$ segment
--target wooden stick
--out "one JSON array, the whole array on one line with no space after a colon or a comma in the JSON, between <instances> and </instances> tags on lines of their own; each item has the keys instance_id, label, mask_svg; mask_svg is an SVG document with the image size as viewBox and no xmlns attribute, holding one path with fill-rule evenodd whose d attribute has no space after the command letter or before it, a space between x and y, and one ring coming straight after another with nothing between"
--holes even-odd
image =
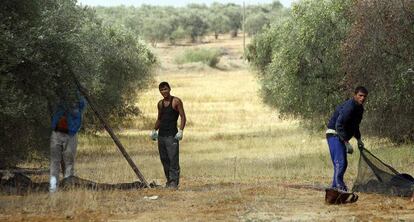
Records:
<instances>
[{"instance_id":1,"label":"wooden stick","mask_svg":"<svg viewBox=\"0 0 414 222\"><path fill-rule=\"evenodd\" d=\"M150 187L148 183L136 165L130 157L123 146L120 141L114 133L110 126L109 125L106 121L101 115L98 111L83 88L73 72L72 73L73 77L78 89L84 96L88 103L88 104L91 108L100 121L115 143L120 151L127 161L137 176L146 187L148 188Z\"/></svg>"}]
</instances>

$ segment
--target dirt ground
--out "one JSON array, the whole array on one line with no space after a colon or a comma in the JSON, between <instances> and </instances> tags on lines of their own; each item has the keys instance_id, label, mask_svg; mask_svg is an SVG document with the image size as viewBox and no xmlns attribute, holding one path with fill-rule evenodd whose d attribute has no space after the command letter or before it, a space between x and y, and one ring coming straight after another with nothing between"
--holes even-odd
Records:
<instances>
[{"instance_id":1,"label":"dirt ground","mask_svg":"<svg viewBox=\"0 0 414 222\"><path fill-rule=\"evenodd\" d=\"M406 198L390 197L371 194L360 194L360 198L357 203L342 205L328 205L324 203L324 192L310 189L297 189L288 187L289 183L277 183L263 180L249 183L215 182L211 179L192 181L184 180L179 190L171 190L160 188L135 191L94 193L93 202L99 205L96 209L75 209L59 212L36 210L36 206L30 206L25 209L15 206L16 200L25 197L9 196L1 196L0 201L0 221L65 221L69 220L78 221L414 221L414 203L410 202ZM65 204L64 200L55 200L62 196L51 196L47 194L33 194L38 198L51 202L56 201L60 204ZM78 192L92 192L90 191L69 191L64 194L67 198L72 192L76 197ZM158 196L155 200L147 199L154 196ZM7 207L9 201L15 202ZM107 209L106 205L112 206ZM70 201L69 206L73 207ZM89 201L86 197L84 201Z\"/></svg>"}]
</instances>

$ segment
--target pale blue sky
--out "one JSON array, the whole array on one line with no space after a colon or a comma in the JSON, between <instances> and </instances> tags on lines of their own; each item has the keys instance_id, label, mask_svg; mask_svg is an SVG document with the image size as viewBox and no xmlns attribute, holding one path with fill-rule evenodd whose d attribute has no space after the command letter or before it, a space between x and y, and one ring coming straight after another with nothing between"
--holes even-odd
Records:
<instances>
[{"instance_id":1,"label":"pale blue sky","mask_svg":"<svg viewBox=\"0 0 414 222\"><path fill-rule=\"evenodd\" d=\"M140 6L141 4L158 5L167 6L165 5L176 6L184 6L190 3L196 3L201 4L203 3L209 5L214 2L227 3L234 3L242 5L244 1L246 5L256 4L261 3L270 3L274 0L156 0L157 1L151 0L78 0L78 4L79 3L83 5L96 6L98 5L103 6L109 6L124 5L128 6L132 5L135 6ZM278 0L286 7L290 7L292 2L297 0Z\"/></svg>"}]
</instances>

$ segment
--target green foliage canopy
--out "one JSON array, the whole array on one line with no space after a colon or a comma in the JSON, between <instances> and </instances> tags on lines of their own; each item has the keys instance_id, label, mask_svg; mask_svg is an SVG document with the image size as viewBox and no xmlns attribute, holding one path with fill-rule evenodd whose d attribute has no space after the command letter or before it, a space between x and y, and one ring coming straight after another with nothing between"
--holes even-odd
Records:
<instances>
[{"instance_id":1,"label":"green foliage canopy","mask_svg":"<svg viewBox=\"0 0 414 222\"><path fill-rule=\"evenodd\" d=\"M168 40L174 45L178 40L187 38L194 42L210 32L214 33L216 39L219 35L230 31L232 36L235 37L242 26L242 16L243 10L240 5L232 4L224 4L215 2L209 6L202 4L190 4L184 7L156 6L144 5L140 7L127 7L123 6L111 7L95 7L98 16L103 20L104 25L119 26L127 28L137 35L143 36L146 41L150 42L155 46L157 42ZM263 27L271 23L280 21L288 15L288 11L283 7L279 1L275 1L270 4L250 5L246 7L246 15L248 19L256 21L250 26L255 28L255 33ZM266 15L258 18L257 14ZM264 20L259 19L264 18Z\"/></svg>"},{"instance_id":2,"label":"green foliage canopy","mask_svg":"<svg viewBox=\"0 0 414 222\"><path fill-rule=\"evenodd\" d=\"M199 15L195 12L190 12L182 17L182 23L184 28L190 36L192 42L196 42L199 37L201 37L206 34L208 29L208 25L206 21Z\"/></svg>"},{"instance_id":3,"label":"green foliage canopy","mask_svg":"<svg viewBox=\"0 0 414 222\"><path fill-rule=\"evenodd\" d=\"M339 49L339 44L344 37L348 26L341 5L348 4L346 0L332 2L328 1L312 1L308 0L294 6L292 10L292 17L283 23L274 25L262 35L254 39L253 43L249 47L249 59L260 71L260 77L262 84L262 92L266 102L279 108L282 114L291 115L317 121L321 121L331 110L332 106L338 99L343 97L343 93L336 90L342 74L337 62L340 56Z\"/></svg>"},{"instance_id":4,"label":"green foliage canopy","mask_svg":"<svg viewBox=\"0 0 414 222\"><path fill-rule=\"evenodd\" d=\"M0 35L0 52L2 60L0 68L0 108L0 121L2 125L0 133L0 166L13 165L28 158L42 158L48 154L49 148L50 120L52 113L52 108L58 101L60 96L73 94L76 90L71 73L75 73L102 111L105 117L120 122L123 117L137 114L137 108L133 106L137 90L145 88L151 77L152 69L156 61L155 57L142 42L127 31L119 28L105 28L92 10L78 6L74 0L53 0L25 1L18 4L10 0L5 0L0 7L0 25L3 30ZM100 125L89 111L85 124L86 129L99 129Z\"/></svg>"},{"instance_id":5,"label":"green foliage canopy","mask_svg":"<svg viewBox=\"0 0 414 222\"><path fill-rule=\"evenodd\" d=\"M247 33L251 36L256 35L254 34L260 33L262 29L266 27L269 23L269 21L265 13L260 12L258 13L248 17L247 18L245 22L245 29Z\"/></svg>"},{"instance_id":6,"label":"green foliage canopy","mask_svg":"<svg viewBox=\"0 0 414 222\"><path fill-rule=\"evenodd\" d=\"M376 135L390 138L397 142L414 141L414 74L413 70L414 66L414 2L409 0L365 1L359 0L352 7L351 15L354 21L342 47L343 59L343 68L347 73L345 81L348 87L360 84L367 86L372 92L369 99L369 108L366 116L370 123L369 129Z\"/></svg>"},{"instance_id":7,"label":"green foliage canopy","mask_svg":"<svg viewBox=\"0 0 414 222\"><path fill-rule=\"evenodd\" d=\"M269 104L278 108L282 115L290 115L301 118L306 125L319 129L324 127L334 107L348 97L357 85L367 86L370 91L369 99L366 106L367 112L363 127L374 135L385 137L397 142L414 140L414 133L412 127L414 123L413 109L414 93L412 67L413 69L414 25L414 7L412 1L381 1L325 0L321 1L303 0L293 6L291 17L279 24L275 24L256 37L248 47L248 58L251 64L257 68L261 82L263 98Z\"/></svg>"}]
</instances>

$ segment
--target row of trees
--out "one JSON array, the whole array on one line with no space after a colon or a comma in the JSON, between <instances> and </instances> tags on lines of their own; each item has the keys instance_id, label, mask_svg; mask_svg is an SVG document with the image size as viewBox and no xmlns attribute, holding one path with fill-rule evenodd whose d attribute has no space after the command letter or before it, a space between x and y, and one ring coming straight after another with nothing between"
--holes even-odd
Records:
<instances>
[{"instance_id":1,"label":"row of trees","mask_svg":"<svg viewBox=\"0 0 414 222\"><path fill-rule=\"evenodd\" d=\"M190 4L185 7L180 8L144 5L140 7L127 7L123 6L115 7L95 7L97 14L104 20L105 24L123 26L131 30L137 35L143 36L144 39L150 42L155 46L157 42L168 41L173 44L177 41L186 38L188 38L195 42L208 33L214 33L216 39L222 34L230 32L233 37L238 36L238 31L242 28L243 12L242 6L230 3L228 4L214 3L209 6L202 4ZM262 28L267 26L271 23L287 16L288 12L278 0L271 4L255 5L246 6L246 21L245 26L247 32L252 35L258 33Z\"/></svg>"},{"instance_id":2,"label":"row of trees","mask_svg":"<svg viewBox=\"0 0 414 222\"><path fill-rule=\"evenodd\" d=\"M376 1L372 0L326 0L320 1L304 0L293 6L291 17L284 22L273 26L257 37L248 48L248 57L252 65L258 69L264 101L278 108L283 115L291 115L302 118L307 125L317 128L324 127L334 107L350 95L353 89L358 85L365 85L370 92L363 124L365 130L377 136L389 138L395 142L414 141L414 71L414 2L409 0Z\"/></svg>"},{"instance_id":3,"label":"row of trees","mask_svg":"<svg viewBox=\"0 0 414 222\"><path fill-rule=\"evenodd\" d=\"M145 88L152 77L152 70L156 62L156 58L144 44L132 33L119 27L103 26L93 10L76 5L76 0L49 0L23 1L18 4L12 0L3 0L0 9L0 45L1 64L0 69L0 120L1 124L0 133L0 168L17 163L30 157L42 157L47 156L49 149L50 120L52 112L51 107L59 101L65 95L69 101L76 90L73 80L73 74L76 75L103 112L104 117L119 121L122 118L137 114L138 110L133 104L137 94L137 90ZM87 112L84 125L86 129L96 129L100 126L91 112Z\"/></svg>"}]
</instances>

